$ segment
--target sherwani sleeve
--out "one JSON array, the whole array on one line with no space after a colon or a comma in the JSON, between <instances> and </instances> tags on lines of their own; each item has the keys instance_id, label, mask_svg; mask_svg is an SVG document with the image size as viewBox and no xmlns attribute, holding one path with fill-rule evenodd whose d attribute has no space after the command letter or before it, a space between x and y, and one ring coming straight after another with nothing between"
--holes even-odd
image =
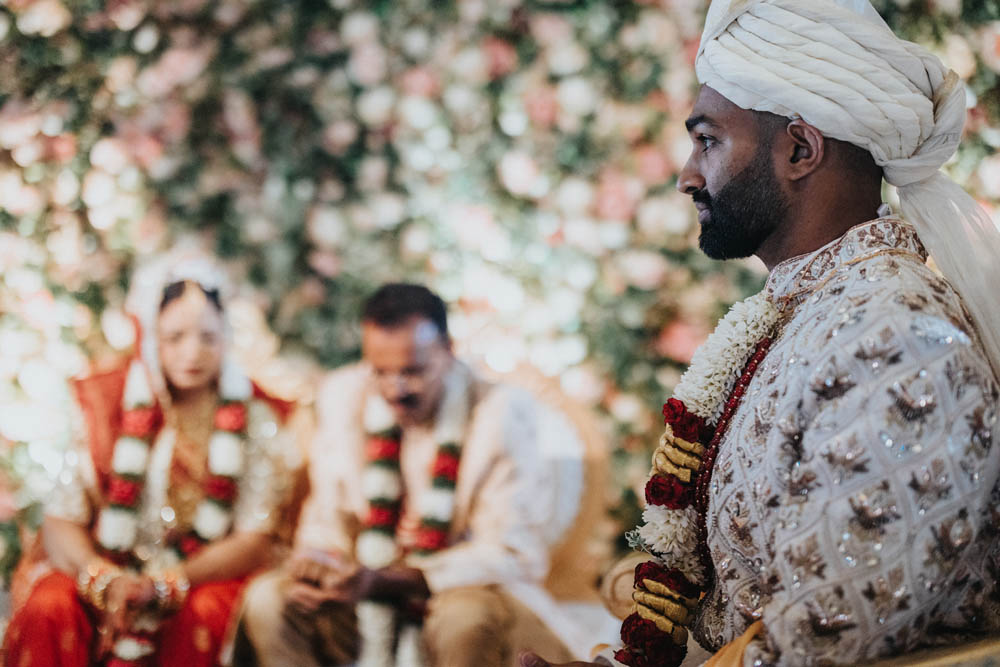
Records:
<instances>
[{"instance_id":1,"label":"sherwani sleeve","mask_svg":"<svg viewBox=\"0 0 1000 667\"><path fill-rule=\"evenodd\" d=\"M555 494L546 494L550 469L543 461L539 441L539 406L527 394L505 390L498 393L484 411L484 419L474 426L466 447L477 447L476 457L482 462L460 469L460 475L473 475L476 490L469 513L467 534L454 546L427 557L411 559L411 563L421 569L432 592L458 587L519 582L539 582L546 575L549 563L549 542L546 531L548 521L554 514Z\"/></svg>"},{"instance_id":2,"label":"sherwani sleeve","mask_svg":"<svg viewBox=\"0 0 1000 667\"><path fill-rule=\"evenodd\" d=\"M317 397L317 428L308 452L309 495L303 506L295 539L296 548L353 553L352 514L347 490L349 486L347 477L360 470L356 452L350 450L350 441L346 436L352 424L349 406L360 390L356 371L335 371L323 384Z\"/></svg>"},{"instance_id":3,"label":"sherwani sleeve","mask_svg":"<svg viewBox=\"0 0 1000 667\"><path fill-rule=\"evenodd\" d=\"M773 530L771 561L761 577L772 596L761 612L766 633L744 652L744 664L853 664L913 649L930 628L962 627L976 593L964 582L982 580L980 570L987 568L987 548L996 518L992 509L1000 459L990 452L996 417L997 388L987 361L972 340L949 320L906 312L886 314L862 334L823 348L804 385L798 415L778 422L780 446L770 448L782 509ZM884 326L889 317L897 324Z\"/></svg>"}]
</instances>

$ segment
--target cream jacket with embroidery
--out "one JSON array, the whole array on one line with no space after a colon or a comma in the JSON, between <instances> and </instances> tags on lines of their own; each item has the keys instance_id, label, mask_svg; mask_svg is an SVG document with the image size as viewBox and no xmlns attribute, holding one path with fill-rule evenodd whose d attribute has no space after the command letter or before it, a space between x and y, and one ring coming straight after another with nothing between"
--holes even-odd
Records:
<instances>
[{"instance_id":1,"label":"cream jacket with embroidery","mask_svg":"<svg viewBox=\"0 0 1000 667\"><path fill-rule=\"evenodd\" d=\"M717 579L699 609L693 635L711 650L740 635L753 619L763 619L767 634L749 647L743 664L853 664L935 643L951 643L1000 628L997 582L1000 571L998 480L1000 457L993 451L998 402L997 384L961 302L948 284L925 265L925 253L911 225L891 217L857 226L837 241L809 255L789 260L773 269L766 287L788 317L734 418L719 451L711 486L708 539Z\"/></svg>"},{"instance_id":2,"label":"cream jacket with embroidery","mask_svg":"<svg viewBox=\"0 0 1000 667\"><path fill-rule=\"evenodd\" d=\"M588 644L564 618L542 584L549 569L549 553L575 517L582 488L582 443L567 420L519 388L475 380L475 398L463 446L455 494L455 513L451 528L452 547L411 562L422 570L432 592L463 586L499 584L540 616L572 648ZM368 508L361 483L365 463L362 415L365 399L373 389L371 368L363 363L332 371L321 386L317 401L318 428L309 456L311 494L302 511L295 546L353 554L358 527ZM430 471L437 447L430 426L404 429L400 464L404 490L404 513L401 524L420 520L414 513L420 495L431 487Z\"/></svg>"}]
</instances>

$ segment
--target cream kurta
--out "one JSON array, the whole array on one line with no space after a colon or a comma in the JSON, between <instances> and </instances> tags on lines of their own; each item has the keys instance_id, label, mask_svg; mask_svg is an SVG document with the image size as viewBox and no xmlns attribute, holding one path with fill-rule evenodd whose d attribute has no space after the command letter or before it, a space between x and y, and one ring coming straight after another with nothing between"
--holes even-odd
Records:
<instances>
[{"instance_id":1,"label":"cream kurta","mask_svg":"<svg viewBox=\"0 0 1000 667\"><path fill-rule=\"evenodd\" d=\"M745 653L745 664L849 664L930 644L962 641L967 635L1000 629L997 582L1000 571L998 480L1000 459L992 449L997 416L997 384L967 316L951 286L925 265L925 253L911 225L890 217L857 226L839 240L807 256L791 259L773 269L766 288L790 315L758 371L719 451L711 488L708 540L717 575L715 585L700 608L694 636L713 649L739 636L751 621L762 617L767 633Z\"/></svg>"},{"instance_id":2,"label":"cream kurta","mask_svg":"<svg viewBox=\"0 0 1000 667\"><path fill-rule=\"evenodd\" d=\"M410 562L422 570L432 593L464 586L500 585L546 622L567 645L575 649L587 643L563 617L542 584L549 569L549 553L575 518L582 486L582 444L567 420L520 389L478 382L474 382L475 401L462 451L455 496L455 512L451 527L452 547ZM365 463L362 412L366 396L373 390L371 369L362 363L332 372L320 389L317 404L318 428L309 459L311 494L304 507L296 539L297 547L353 553L355 537L367 507L361 483ZM430 488L430 470L437 446L430 427L412 427L404 430L400 463L404 489L404 514L400 525L418 523L416 499Z\"/></svg>"}]
</instances>

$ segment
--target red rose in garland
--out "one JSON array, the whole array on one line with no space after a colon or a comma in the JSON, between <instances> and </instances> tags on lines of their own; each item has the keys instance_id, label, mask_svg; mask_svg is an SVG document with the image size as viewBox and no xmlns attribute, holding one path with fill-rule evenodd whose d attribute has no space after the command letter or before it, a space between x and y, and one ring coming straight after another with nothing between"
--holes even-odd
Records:
<instances>
[{"instance_id":1,"label":"red rose in garland","mask_svg":"<svg viewBox=\"0 0 1000 667\"><path fill-rule=\"evenodd\" d=\"M400 443L398 440L386 438L372 437L366 443L366 460L371 461L394 461L398 459L400 455Z\"/></svg>"},{"instance_id":2,"label":"red rose in garland","mask_svg":"<svg viewBox=\"0 0 1000 667\"><path fill-rule=\"evenodd\" d=\"M440 453L435 460L432 471L432 477L445 479L454 482L457 478L459 463L459 457L446 453Z\"/></svg>"},{"instance_id":3,"label":"red rose in garland","mask_svg":"<svg viewBox=\"0 0 1000 667\"><path fill-rule=\"evenodd\" d=\"M415 546L418 550L425 551L436 551L445 548L448 543L448 535L446 531L425 527L421 527L417 533L415 542Z\"/></svg>"},{"instance_id":4,"label":"red rose in garland","mask_svg":"<svg viewBox=\"0 0 1000 667\"><path fill-rule=\"evenodd\" d=\"M234 501L238 491L236 483L232 478L221 476L212 476L207 481L205 487L206 495L214 500L229 504Z\"/></svg>"},{"instance_id":5,"label":"red rose in garland","mask_svg":"<svg viewBox=\"0 0 1000 667\"><path fill-rule=\"evenodd\" d=\"M705 427L704 421L699 417L688 411L681 401L671 398L664 405L662 410L666 424L670 425L674 436L690 442L698 442Z\"/></svg>"},{"instance_id":6,"label":"red rose in garland","mask_svg":"<svg viewBox=\"0 0 1000 667\"><path fill-rule=\"evenodd\" d=\"M218 408L215 415L214 425L216 429L232 432L240 432L245 430L247 422L247 411L246 406L242 403L229 403Z\"/></svg>"},{"instance_id":7,"label":"red rose in garland","mask_svg":"<svg viewBox=\"0 0 1000 667\"><path fill-rule=\"evenodd\" d=\"M689 485L685 485L673 476L666 476L657 474L652 476L647 483L645 489L645 497L648 504L664 506L670 509L681 509L689 506L693 498L693 488Z\"/></svg>"},{"instance_id":8,"label":"red rose in garland","mask_svg":"<svg viewBox=\"0 0 1000 667\"><path fill-rule=\"evenodd\" d=\"M136 482L117 476L113 476L110 481L108 495L108 499L111 504L127 507L132 507L137 503L142 490L142 485Z\"/></svg>"},{"instance_id":9,"label":"red rose in garland","mask_svg":"<svg viewBox=\"0 0 1000 667\"><path fill-rule=\"evenodd\" d=\"M369 508L366 520L366 524L374 528L390 529L394 528L398 520L399 513L397 509L393 507L389 507L374 505Z\"/></svg>"},{"instance_id":10,"label":"red rose in garland","mask_svg":"<svg viewBox=\"0 0 1000 667\"><path fill-rule=\"evenodd\" d=\"M693 598L698 598L700 594L700 588L687 580L681 572L675 569L667 569L653 561L646 561L638 565L635 570L635 587L639 588L643 580L650 579L666 586L684 597Z\"/></svg>"},{"instance_id":11,"label":"red rose in garland","mask_svg":"<svg viewBox=\"0 0 1000 667\"><path fill-rule=\"evenodd\" d=\"M158 428L160 419L160 413L158 408L154 407L143 407L123 411L122 418L121 430L123 435L144 439L152 435Z\"/></svg>"},{"instance_id":12,"label":"red rose in garland","mask_svg":"<svg viewBox=\"0 0 1000 667\"><path fill-rule=\"evenodd\" d=\"M633 613L624 620L621 627L621 639L628 645L648 653L645 649L645 647L662 639L663 635L652 621L641 618L637 613Z\"/></svg>"},{"instance_id":13,"label":"red rose in garland","mask_svg":"<svg viewBox=\"0 0 1000 667\"><path fill-rule=\"evenodd\" d=\"M202 541L194 535L188 534L180 538L179 545L179 550L183 553L185 557L189 557L200 551L203 545Z\"/></svg>"}]
</instances>

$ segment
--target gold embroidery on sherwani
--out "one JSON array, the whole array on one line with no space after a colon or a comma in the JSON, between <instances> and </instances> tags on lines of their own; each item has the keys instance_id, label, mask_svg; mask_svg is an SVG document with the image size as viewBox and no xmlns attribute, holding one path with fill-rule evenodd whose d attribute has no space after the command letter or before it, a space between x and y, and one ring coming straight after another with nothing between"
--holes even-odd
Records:
<instances>
[{"instance_id":1,"label":"gold embroidery on sherwani","mask_svg":"<svg viewBox=\"0 0 1000 667\"><path fill-rule=\"evenodd\" d=\"M763 619L767 636L748 647L746 663L859 663L930 644L956 642L982 633L1000 631L1000 487L1000 459L993 450L1000 391L968 318L952 288L925 265L926 254L910 224L889 217L860 225L823 249L774 267L766 288L787 318L732 420L716 460L708 514L708 545L717 576L695 611L691 633L712 651L741 635L755 618Z\"/></svg>"}]
</instances>

